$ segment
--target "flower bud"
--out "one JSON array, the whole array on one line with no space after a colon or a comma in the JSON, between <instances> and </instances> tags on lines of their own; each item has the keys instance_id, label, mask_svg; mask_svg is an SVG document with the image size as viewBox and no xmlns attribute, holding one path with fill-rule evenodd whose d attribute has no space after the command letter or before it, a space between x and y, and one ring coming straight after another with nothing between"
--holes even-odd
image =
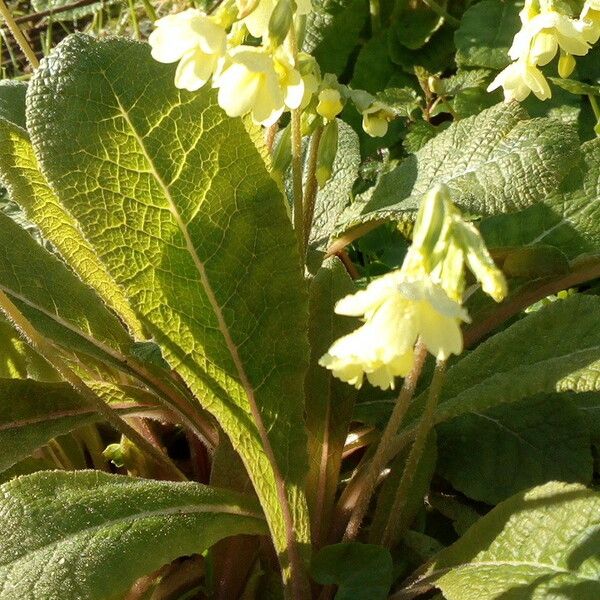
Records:
<instances>
[{"instance_id":1,"label":"flower bud","mask_svg":"<svg viewBox=\"0 0 600 600\"><path fill-rule=\"evenodd\" d=\"M296 7L294 0L279 0L274 8L270 18L268 28L270 41L274 47L280 46L286 38L292 25L294 13Z\"/></svg>"},{"instance_id":2,"label":"flower bud","mask_svg":"<svg viewBox=\"0 0 600 600\"><path fill-rule=\"evenodd\" d=\"M272 158L272 167L273 175L280 178L282 182L285 174L291 163L291 128L289 124L280 134L274 146Z\"/></svg>"},{"instance_id":3,"label":"flower bud","mask_svg":"<svg viewBox=\"0 0 600 600\"><path fill-rule=\"evenodd\" d=\"M446 237L443 233L448 226L450 198L448 189L446 185L442 184L436 186L427 192L423 198L420 204L415 223L412 246L419 251L421 255L427 264L426 270L430 271L432 267L431 261L427 258L432 258L436 249L441 239Z\"/></svg>"},{"instance_id":4,"label":"flower bud","mask_svg":"<svg viewBox=\"0 0 600 600\"><path fill-rule=\"evenodd\" d=\"M318 98L318 104L316 109L317 113L329 121L333 121L342 110L343 106L341 99L341 95L339 91L328 87L320 92Z\"/></svg>"},{"instance_id":5,"label":"flower bud","mask_svg":"<svg viewBox=\"0 0 600 600\"><path fill-rule=\"evenodd\" d=\"M331 177L333 169L333 164L337 153L338 143L338 123L335 119L328 122L323 131L317 154L317 163L316 176L319 188L323 187Z\"/></svg>"},{"instance_id":6,"label":"flower bud","mask_svg":"<svg viewBox=\"0 0 600 600\"><path fill-rule=\"evenodd\" d=\"M561 51L561 53L558 64L558 72L561 78L568 78L572 73L576 65L576 62L573 56L570 54L565 53Z\"/></svg>"}]
</instances>

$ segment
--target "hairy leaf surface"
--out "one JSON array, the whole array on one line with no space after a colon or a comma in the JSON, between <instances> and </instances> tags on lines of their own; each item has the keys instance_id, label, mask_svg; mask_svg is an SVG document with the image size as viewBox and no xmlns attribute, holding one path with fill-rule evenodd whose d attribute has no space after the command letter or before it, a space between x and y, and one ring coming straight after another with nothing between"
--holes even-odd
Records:
<instances>
[{"instance_id":1,"label":"hairy leaf surface","mask_svg":"<svg viewBox=\"0 0 600 600\"><path fill-rule=\"evenodd\" d=\"M44 472L15 479L0 487L0 529L4 533L0 545L0 597L27 600L58 598L65 600L115 600L122 597L135 580L180 556L202 552L222 538L240 533L265 534L266 526L259 507L251 500L238 494L193 483L177 483L135 479L98 472Z\"/></svg>"},{"instance_id":2,"label":"hairy leaf surface","mask_svg":"<svg viewBox=\"0 0 600 600\"><path fill-rule=\"evenodd\" d=\"M216 104L214 91L206 88L195 94L177 90L173 84L174 68L151 60L149 46L124 39L98 40L75 34L60 44L35 74L28 92L28 125L41 169L112 277L121 285L140 320L152 334L172 368L178 370L205 408L216 416L244 460L267 515L277 549L284 552L293 530L301 542L308 539L308 521L301 487L306 469L306 438L303 422L302 389L307 357L307 297L294 235L281 194L268 173L262 158L240 120L228 118ZM286 479L285 493L277 482ZM285 511L285 498L292 514Z\"/></svg>"},{"instance_id":3,"label":"hairy leaf surface","mask_svg":"<svg viewBox=\"0 0 600 600\"><path fill-rule=\"evenodd\" d=\"M553 482L518 494L503 502L481 519L458 541L438 554L425 574L413 586L413 590L432 584L441 589L448 600L490 600L494 598L504 598L514 600L546 600L550 598L562 599L595 600L600 596L600 494L581 485Z\"/></svg>"},{"instance_id":4,"label":"hairy leaf surface","mask_svg":"<svg viewBox=\"0 0 600 600\"><path fill-rule=\"evenodd\" d=\"M573 128L551 119L528 119L526 113L517 103L507 104L502 103L453 124L425 145L421 150L403 160L398 167L382 176L375 187L357 199L341 218L338 231L343 231L353 226L371 221L408 219L415 212L423 194L436 184L445 183L450 189L453 199L460 208L470 214L487 215L520 210L540 201L558 186L578 154L578 141Z\"/></svg>"}]
</instances>

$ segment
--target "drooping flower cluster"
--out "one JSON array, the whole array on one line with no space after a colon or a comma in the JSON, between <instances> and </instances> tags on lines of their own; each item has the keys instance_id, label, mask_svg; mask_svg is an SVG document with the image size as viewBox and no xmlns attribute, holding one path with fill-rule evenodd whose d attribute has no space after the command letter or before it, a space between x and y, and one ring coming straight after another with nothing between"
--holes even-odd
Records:
<instances>
[{"instance_id":1,"label":"drooping flower cluster","mask_svg":"<svg viewBox=\"0 0 600 600\"><path fill-rule=\"evenodd\" d=\"M440 360L463 351L463 342L460 324L469 321L468 313L461 305L465 285L464 268L469 267L486 292L499 302L506 294L506 283L502 274L495 265L477 229L463 219L451 200L447 186L437 186L426 195L421 204L416 220L412 244L400 269L385 275L370 283L366 289L341 299L334 308L337 314L363 317L365 323L353 332L337 340L320 360L320 365L331 370L334 376L359 388L362 384L365 376L371 384L386 390L395 386L395 376L407 376L413 365L415 344L419 338L430 353Z\"/></svg>"},{"instance_id":2,"label":"drooping flower cluster","mask_svg":"<svg viewBox=\"0 0 600 600\"><path fill-rule=\"evenodd\" d=\"M554 0L526 0L524 7L519 14L522 25L521 29L515 36L508 55L514 61L501 72L488 87L488 92L503 87L505 101L517 100L522 102L532 91L541 101L551 97L550 86L540 68L551 62L559 52L558 71L560 76L567 79L575 68L575 56L584 56L600 36L600 0L586 0L583 9L579 15L567 14L561 11L567 10L565 3Z\"/></svg>"},{"instance_id":3,"label":"drooping flower cluster","mask_svg":"<svg viewBox=\"0 0 600 600\"><path fill-rule=\"evenodd\" d=\"M315 59L306 53L294 51L295 21L311 11L311 0L234 0L221 4L213 16L196 9L191 9L159 19L149 39L153 58L162 63L178 63L175 75L175 87L193 92L211 82L212 87L218 88L218 103L232 117L250 114L255 122L264 126L272 126L286 110L300 109L321 119L326 123L333 121L356 92L340 84L333 75L322 76ZM358 91L361 101L353 103L363 116L363 127L370 136L381 136L386 133L388 122L397 115L371 95Z\"/></svg>"}]
</instances>

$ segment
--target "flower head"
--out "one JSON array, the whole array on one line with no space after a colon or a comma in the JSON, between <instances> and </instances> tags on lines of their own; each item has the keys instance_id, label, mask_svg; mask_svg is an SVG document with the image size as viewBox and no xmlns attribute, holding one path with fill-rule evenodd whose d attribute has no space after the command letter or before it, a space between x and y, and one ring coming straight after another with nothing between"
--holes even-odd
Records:
<instances>
[{"instance_id":1,"label":"flower head","mask_svg":"<svg viewBox=\"0 0 600 600\"><path fill-rule=\"evenodd\" d=\"M166 16L155 22L156 29L149 36L152 57L159 62L168 63L179 62L175 76L175 84L177 88L195 91L204 86L217 69L218 65L226 50L226 34L224 29L211 17L196 9L188 9L180 13Z\"/></svg>"},{"instance_id":2,"label":"flower head","mask_svg":"<svg viewBox=\"0 0 600 600\"><path fill-rule=\"evenodd\" d=\"M379 101L375 101L367 108L362 111L363 118L362 125L365 132L372 137L381 137L385 136L388 130L389 122L396 116L386 105Z\"/></svg>"},{"instance_id":3,"label":"flower head","mask_svg":"<svg viewBox=\"0 0 600 600\"><path fill-rule=\"evenodd\" d=\"M254 121L265 126L270 126L278 120L285 108L296 109L302 101L304 93L304 83L300 74L294 67L291 59L280 46L273 56L263 48L240 46L230 52L230 61L214 83L214 86L219 88L218 99L219 104L230 117L242 116L250 112Z\"/></svg>"},{"instance_id":4,"label":"flower head","mask_svg":"<svg viewBox=\"0 0 600 600\"><path fill-rule=\"evenodd\" d=\"M526 61L520 60L512 63L497 75L487 89L489 92L501 87L503 88L505 101L509 102L512 100L522 101L532 92L541 100L545 100L551 97L551 91L547 81L542 73L537 67L529 65Z\"/></svg>"},{"instance_id":5,"label":"flower head","mask_svg":"<svg viewBox=\"0 0 600 600\"><path fill-rule=\"evenodd\" d=\"M343 107L340 91L330 88L326 88L319 93L318 98L318 104L316 108L317 113L326 119L332 121L342 111Z\"/></svg>"},{"instance_id":6,"label":"flower head","mask_svg":"<svg viewBox=\"0 0 600 600\"><path fill-rule=\"evenodd\" d=\"M355 331L337 340L318 363L331 370L335 376L359 388L362 384L365 375L371 384L383 389L394 388L394 377L407 375L412 367L414 356L414 346L419 336L431 354L440 359L446 359L451 354L459 354L462 350L462 335L459 322L469 320L467 312L456 302L450 299L439 285L435 284L427 277L412 277L399 270L383 276L374 281L364 290L341 299L335 307L336 313L351 316L364 316L365 323Z\"/></svg>"},{"instance_id":7,"label":"flower head","mask_svg":"<svg viewBox=\"0 0 600 600\"><path fill-rule=\"evenodd\" d=\"M269 29L269 22L278 0L259 0L256 4L254 9L246 16L241 20L245 25L252 36L258 38L267 37ZM310 13L312 9L311 0L297 0L296 3L297 8L296 15L305 15ZM239 4L242 0L237 0Z\"/></svg>"}]
</instances>

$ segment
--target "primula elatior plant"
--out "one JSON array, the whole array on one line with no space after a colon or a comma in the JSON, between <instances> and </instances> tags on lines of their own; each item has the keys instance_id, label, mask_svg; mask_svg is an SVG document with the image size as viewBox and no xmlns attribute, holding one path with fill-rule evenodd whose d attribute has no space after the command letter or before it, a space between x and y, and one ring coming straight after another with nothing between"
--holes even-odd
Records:
<instances>
[{"instance_id":1,"label":"primula elatior plant","mask_svg":"<svg viewBox=\"0 0 600 600\"><path fill-rule=\"evenodd\" d=\"M0 10L32 68L27 80L0 82L0 178L8 196L0 206L0 600L334 599L600 599L600 108L600 6L596 0L489 0L453 2L405 0L228 0L212 5L161 5L145 29L149 42L72 32L40 61L2 0Z\"/></svg>"}]
</instances>

